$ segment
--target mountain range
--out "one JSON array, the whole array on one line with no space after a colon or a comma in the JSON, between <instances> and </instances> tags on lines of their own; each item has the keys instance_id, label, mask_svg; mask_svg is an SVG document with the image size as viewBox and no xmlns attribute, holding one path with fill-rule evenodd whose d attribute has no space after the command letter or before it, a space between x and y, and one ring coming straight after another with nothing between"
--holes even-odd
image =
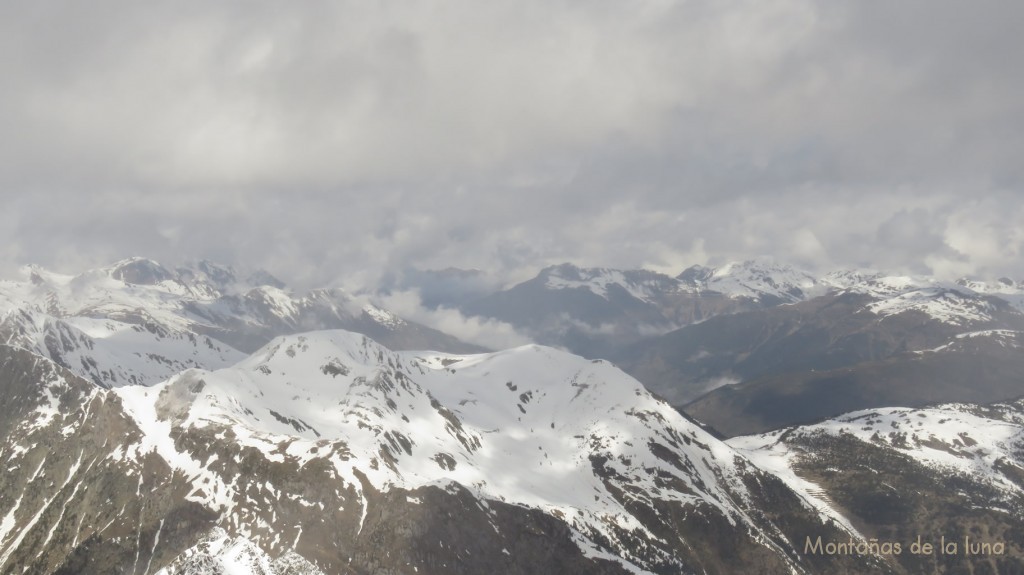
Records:
<instances>
[{"instance_id":1,"label":"mountain range","mask_svg":"<svg viewBox=\"0 0 1024 575\"><path fill-rule=\"evenodd\" d=\"M1019 352L1024 328L1024 284L1004 278L988 282L964 278L950 283L923 276L888 275L880 272L847 270L817 276L765 258L713 268L693 266L674 278L644 270L627 271L562 265L544 269L536 278L463 304L463 312L506 321L539 341L586 356L609 359L682 410L725 435L759 432L790 424L808 422L859 409L892 405L919 406L948 401L989 402L1024 396L1024 356Z\"/></svg>"},{"instance_id":2,"label":"mountain range","mask_svg":"<svg viewBox=\"0 0 1024 575\"><path fill-rule=\"evenodd\" d=\"M482 296L496 302L518 288L543 301L608 301L563 312L580 321L595 308L627 327L621 357L608 361L538 344L488 352L332 288L296 295L267 272L245 274L204 261L171 270L149 260L133 259L71 277L28 267L23 281L0 282L0 466L0 572L279 575L399 573L1018 573L1024 565L1024 402L1001 397L1022 390L1011 367L1020 353L1018 283L954 283L853 273L818 278L787 268L775 275L764 261L717 270L692 268L675 279L657 274L548 268L530 285ZM849 389L866 389L869 373L890 373L877 392L912 382L916 362L929 365L937 389L974 390L978 398L921 407L905 404L856 407L826 375L850 369ZM769 418L783 404L737 419L735 406L761 403L715 401L727 389L740 398L791 391L794 415ZM645 355L674 376L662 387L633 377ZM911 553L914 539L963 541L958 554ZM671 391L699 389L718 373L742 380L709 389L683 408ZM826 386L840 399L817 411L812 392Z\"/></svg>"},{"instance_id":3,"label":"mountain range","mask_svg":"<svg viewBox=\"0 0 1024 575\"><path fill-rule=\"evenodd\" d=\"M433 349L458 352L483 351L481 347L462 342L446 334L402 318L368 302L362 302L340 289L316 289L300 295L284 289L284 284L265 271L255 271L242 280L233 268L203 261L170 270L150 259L133 258L73 276L54 273L32 265L23 269L23 281L0 280L0 339L48 358L103 387L156 383L189 367L223 367L235 363L277 336L319 329L347 329L366 334L396 349Z\"/></svg>"},{"instance_id":4,"label":"mountain range","mask_svg":"<svg viewBox=\"0 0 1024 575\"><path fill-rule=\"evenodd\" d=\"M624 345L717 315L762 308L798 301L819 290L815 278L788 266L777 266L763 259L739 264L732 264L715 269L698 266L691 267L674 277L643 269L623 270L604 268L581 268L568 263L543 269L535 278L508 288L475 298L468 298L457 307L466 315L487 317L510 323L541 343L562 347L588 357L606 356Z\"/></svg>"}]
</instances>

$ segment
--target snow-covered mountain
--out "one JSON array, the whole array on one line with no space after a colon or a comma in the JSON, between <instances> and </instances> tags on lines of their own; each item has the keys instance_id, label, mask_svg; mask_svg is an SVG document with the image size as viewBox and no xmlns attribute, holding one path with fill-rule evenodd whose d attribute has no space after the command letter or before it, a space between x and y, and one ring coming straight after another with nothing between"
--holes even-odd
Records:
<instances>
[{"instance_id":1,"label":"snow-covered mountain","mask_svg":"<svg viewBox=\"0 0 1024 575\"><path fill-rule=\"evenodd\" d=\"M809 438L830 437L845 437L897 452L939 472L968 477L972 481L983 483L1007 500L1024 497L1024 404L1024 400L983 406L971 404L945 404L927 408L887 408L857 411L819 423L795 428L786 428L759 435L738 437L728 440L728 444L739 449L758 464L768 468L783 467L791 471L801 457L811 455L792 450L791 446ZM813 486L802 484L805 495L814 491Z\"/></svg>"},{"instance_id":2,"label":"snow-covered mountain","mask_svg":"<svg viewBox=\"0 0 1024 575\"><path fill-rule=\"evenodd\" d=\"M246 355L224 343L182 328L174 328L157 322L137 323L115 319L80 316L55 317L32 307L12 309L0 319L0 335L6 343L34 351L101 385L109 387L140 384L145 385L160 381L188 368L203 367L217 368L231 365Z\"/></svg>"},{"instance_id":3,"label":"snow-covered mountain","mask_svg":"<svg viewBox=\"0 0 1024 575\"><path fill-rule=\"evenodd\" d=\"M121 388L117 393L145 435L127 454L153 449L194 484L195 500L227 517L254 514L254 519L235 528L247 538L272 529L272 521L258 515L265 502L238 492L235 480L172 445L173 432L232 430L236 444L257 449L266 460L305 467L317 459L343 488L355 490L356 501L348 503L361 511L357 532L363 528L368 505L366 491L413 490L431 485L447 489L454 482L466 488L486 507L488 500L536 509L567 522L583 557L614 559L629 569L680 568L696 560L659 535L672 525L644 519L637 508L686 510L709 521L726 521L767 542L781 538L777 528L751 517L741 503L752 499L743 481L743 468L722 444L649 395L638 383L605 362L595 363L548 348L530 346L479 356L391 352L364 337L347 332L321 332L279 339L233 368L212 372L191 371L153 388Z\"/></svg>"},{"instance_id":4,"label":"snow-covered mountain","mask_svg":"<svg viewBox=\"0 0 1024 575\"><path fill-rule=\"evenodd\" d=\"M686 269L674 278L644 269L622 270L606 268L582 268L569 264L544 268L538 277L543 278L545 288L552 290L586 290L608 299L610 290L623 290L635 299L655 304L668 293L695 293L716 294L730 298L764 302L769 305L776 303L789 303L802 300L822 291L822 282L810 274L769 258L760 258L739 262L732 262L716 268L697 265Z\"/></svg>"},{"instance_id":5,"label":"snow-covered mountain","mask_svg":"<svg viewBox=\"0 0 1024 575\"><path fill-rule=\"evenodd\" d=\"M623 290L632 298L642 301L651 302L662 293L675 290L679 286L667 276L645 270L620 270L605 268L580 268L567 263L543 269L540 275L545 288L551 290L586 290L608 300L611 296L609 290Z\"/></svg>"},{"instance_id":6,"label":"snow-covered mountain","mask_svg":"<svg viewBox=\"0 0 1024 575\"><path fill-rule=\"evenodd\" d=\"M1024 555L1024 460L1024 400L989 405L949 404L920 409L888 408L859 411L813 425L787 428L760 435L733 438L727 442L759 467L781 478L809 504L826 512L844 508L846 522L863 539L890 543L890 555L909 573L940 572L977 572L1010 573L1020 570ZM935 544L948 542L956 546L933 554L915 553L908 547L917 540ZM902 544L902 553L891 553L893 542Z\"/></svg>"},{"instance_id":7,"label":"snow-covered mountain","mask_svg":"<svg viewBox=\"0 0 1024 575\"><path fill-rule=\"evenodd\" d=\"M694 266L685 270L676 278L682 285L682 289L697 293L708 292L721 294L734 299L747 299L768 304L783 303L793 303L824 292L825 285L811 274L786 264L776 262L768 257L740 262L732 262L716 268Z\"/></svg>"},{"instance_id":8,"label":"snow-covered mountain","mask_svg":"<svg viewBox=\"0 0 1024 575\"><path fill-rule=\"evenodd\" d=\"M612 366L536 345L479 355L392 351L351 331L327 331L281 337L232 367L212 371L191 369L155 386L102 389L30 351L0 344L0 458L7 472L0 479L0 569L5 572L296 575L387 573L921 573L921 558L909 555L807 553L808 538L828 542L913 541L915 536L968 538L1003 549L996 573L1024 567L1022 543L1015 535L1024 525L1024 404L950 405L918 410L889 408L855 413L819 424L720 442ZM981 567L988 557L941 558L944 569Z\"/></svg>"},{"instance_id":9,"label":"snow-covered mountain","mask_svg":"<svg viewBox=\"0 0 1024 575\"><path fill-rule=\"evenodd\" d=\"M997 297L1010 303L1018 309L1024 310L1024 282L1019 281L1015 281L1005 277L1001 277L993 281L981 281L968 278L960 278L956 283L960 286L964 287L976 293L990 295Z\"/></svg>"},{"instance_id":10,"label":"snow-covered mountain","mask_svg":"<svg viewBox=\"0 0 1024 575\"><path fill-rule=\"evenodd\" d=\"M71 277L26 267L24 282L0 282L0 466L0 573L79 573L299 575L389 573L918 573L920 565L897 557L806 553L808 534L835 541L910 534L928 520L952 530L963 505L978 532L1008 540L1020 530L1021 403L862 412L774 435L721 441L614 365L536 344L490 353L464 353L466 345L330 288L296 295L267 273L244 274L205 262L170 270L150 260L133 259ZM1024 314L977 284L947 284L858 272L811 281L791 268L774 276L763 261L680 279L652 273L556 267L496 300L514 308L524 294L537 298L535 307L571 327L586 312L607 319L593 331L614 333L619 320L664 327L671 305L708 314L703 320L659 337L647 367L669 367L703 385L715 373L727 383L705 396L745 425L772 427L855 408L949 399L982 402L1019 392L1024 365ZM871 486L871 472L881 471L907 506ZM994 573L1024 568L1020 547ZM937 485L946 476L956 476L961 492L942 492Z\"/></svg>"},{"instance_id":11,"label":"snow-covered mountain","mask_svg":"<svg viewBox=\"0 0 1024 575\"><path fill-rule=\"evenodd\" d=\"M690 573L815 572L814 565L867 573L874 561L801 557L798 524L838 536L843 533L815 510L795 504L797 496L609 364L534 345L488 354L463 356L433 352L394 352L357 333L327 331L281 337L232 367L212 371L190 369L158 385L101 389L29 351L0 345L0 377L13 383L3 388L0 458L11 472L0 481L0 569L11 572L146 572L304 573L439 572Z\"/></svg>"},{"instance_id":12,"label":"snow-covered mountain","mask_svg":"<svg viewBox=\"0 0 1024 575\"><path fill-rule=\"evenodd\" d=\"M203 261L171 271L149 259L133 258L74 276L53 273L34 266L24 268L24 281L0 281L0 340L34 351L105 387L157 383L187 368L218 368L233 364L277 335L326 328L344 328L366 333L397 348L423 348L465 352L481 349L400 317L371 304L360 302L339 289L322 289L299 295L285 290L281 281L260 270L240 281L232 268Z\"/></svg>"},{"instance_id":13,"label":"snow-covered mountain","mask_svg":"<svg viewBox=\"0 0 1024 575\"><path fill-rule=\"evenodd\" d=\"M999 307L1003 301L1020 310L1024 310L1024 288L1004 278L994 285L987 282L962 278L954 282L944 282L925 276L887 275L877 272L862 272L834 272L826 275L822 282L835 290L869 295L874 301L866 308L875 315L886 316L894 315L909 311L918 311L932 318L954 325L969 325L992 320L993 307Z\"/></svg>"}]
</instances>

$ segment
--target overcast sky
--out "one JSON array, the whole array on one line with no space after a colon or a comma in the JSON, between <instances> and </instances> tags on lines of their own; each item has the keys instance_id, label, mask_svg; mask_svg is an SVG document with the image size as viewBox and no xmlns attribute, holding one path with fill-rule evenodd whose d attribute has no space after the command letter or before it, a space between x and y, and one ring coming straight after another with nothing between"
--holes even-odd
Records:
<instances>
[{"instance_id":1,"label":"overcast sky","mask_svg":"<svg viewBox=\"0 0 1024 575\"><path fill-rule=\"evenodd\" d=\"M1016 1L746 0L711 1L501 0L302 2L0 1L0 266L5 275L28 261L71 272L134 254L171 262L194 256L264 267L296 284L370 285L390 269L473 267L518 280L560 261L677 272L690 265L766 254L810 268L865 266L949 275L1024 275L1024 73L1024 3Z\"/></svg>"}]
</instances>

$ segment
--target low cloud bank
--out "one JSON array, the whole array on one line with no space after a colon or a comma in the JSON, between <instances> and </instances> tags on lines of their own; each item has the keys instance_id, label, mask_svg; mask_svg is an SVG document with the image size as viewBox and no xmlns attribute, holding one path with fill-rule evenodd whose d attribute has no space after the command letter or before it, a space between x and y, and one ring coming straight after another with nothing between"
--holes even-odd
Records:
<instances>
[{"instance_id":1,"label":"low cloud bank","mask_svg":"<svg viewBox=\"0 0 1024 575\"><path fill-rule=\"evenodd\" d=\"M466 316L459 311L451 308L441 307L433 309L425 306L417 290L408 290L375 296L373 299L375 303L402 317L442 331L467 342L497 350L533 343L532 339L517 330L510 324L492 319L475 316Z\"/></svg>"}]
</instances>

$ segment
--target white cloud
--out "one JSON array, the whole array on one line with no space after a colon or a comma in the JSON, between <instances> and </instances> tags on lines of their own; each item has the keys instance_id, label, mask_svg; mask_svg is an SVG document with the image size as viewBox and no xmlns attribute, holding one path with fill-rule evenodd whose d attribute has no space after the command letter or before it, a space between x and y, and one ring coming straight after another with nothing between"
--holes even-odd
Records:
<instances>
[{"instance_id":1,"label":"white cloud","mask_svg":"<svg viewBox=\"0 0 1024 575\"><path fill-rule=\"evenodd\" d=\"M702 386L700 394L704 394L720 387L737 384L741 382L740 378L730 375L725 375L723 376L709 379L702 382L703 388Z\"/></svg>"},{"instance_id":2,"label":"white cloud","mask_svg":"<svg viewBox=\"0 0 1024 575\"><path fill-rule=\"evenodd\" d=\"M462 340L497 350L533 343L531 339L520 333L511 325L500 321L473 316L467 317L457 310L448 308L429 309L423 306L418 293L414 290L407 290L374 297L378 304L404 318L415 321L457 337Z\"/></svg>"}]
</instances>

